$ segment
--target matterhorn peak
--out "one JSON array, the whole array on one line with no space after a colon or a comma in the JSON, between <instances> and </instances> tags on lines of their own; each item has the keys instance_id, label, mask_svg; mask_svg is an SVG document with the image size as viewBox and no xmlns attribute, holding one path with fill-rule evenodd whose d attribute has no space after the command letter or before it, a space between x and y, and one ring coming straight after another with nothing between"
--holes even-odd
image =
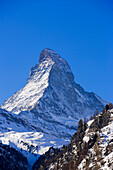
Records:
<instances>
[{"instance_id":1,"label":"matterhorn peak","mask_svg":"<svg viewBox=\"0 0 113 170\"><path fill-rule=\"evenodd\" d=\"M40 52L39 60L39 64L43 62L44 61L48 61L52 60L53 62L57 63L61 62L67 64L67 62L61 57L60 56L60 55L53 50L48 48L44 48L46 49L42 50L41 54Z\"/></svg>"},{"instance_id":2,"label":"matterhorn peak","mask_svg":"<svg viewBox=\"0 0 113 170\"><path fill-rule=\"evenodd\" d=\"M58 54L54 51L50 49L46 48L40 53L39 59L39 64L32 67L29 78L25 87L20 90L2 104L2 108L12 112L16 114L26 120L31 122L30 123L34 128L42 130L43 132L51 134L62 137L67 137L71 136L73 132L72 130L76 128L77 123L78 119L91 116L96 110L101 111L105 103L104 104L103 100L93 93L89 93L84 90L81 86L75 83L73 74L67 62ZM66 129L71 129L69 131Z\"/></svg>"},{"instance_id":3,"label":"matterhorn peak","mask_svg":"<svg viewBox=\"0 0 113 170\"><path fill-rule=\"evenodd\" d=\"M54 60L59 58L59 55L54 51L48 48L44 48L46 49L42 50L41 54L40 52L39 60L39 64L44 61L46 60L46 61L50 59Z\"/></svg>"},{"instance_id":4,"label":"matterhorn peak","mask_svg":"<svg viewBox=\"0 0 113 170\"><path fill-rule=\"evenodd\" d=\"M67 72L71 72L70 68L67 62L58 54L53 50L49 49L50 48L46 48L40 53L39 60L39 64L37 64L33 67L31 69L29 77L27 81L28 83L31 79L35 79L33 78L37 79L37 72L39 75L39 71L43 70L42 71L42 73L45 69L47 70L48 68L54 70L58 71L56 72L60 71L59 72L58 74L63 71Z\"/></svg>"}]
</instances>

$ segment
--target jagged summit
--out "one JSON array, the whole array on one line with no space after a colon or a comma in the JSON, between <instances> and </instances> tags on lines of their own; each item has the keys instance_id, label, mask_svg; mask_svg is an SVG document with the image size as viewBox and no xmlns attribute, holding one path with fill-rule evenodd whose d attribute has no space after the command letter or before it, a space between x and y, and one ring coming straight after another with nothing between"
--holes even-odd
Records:
<instances>
[{"instance_id":1,"label":"jagged summit","mask_svg":"<svg viewBox=\"0 0 113 170\"><path fill-rule=\"evenodd\" d=\"M71 71L69 66L67 62L58 54L54 51L48 48L46 48L40 53L39 60L39 64L37 64L33 67L31 69L28 81L29 81L31 77L33 77L34 74L39 71L39 68L46 67L47 63L51 63L53 66L55 63L55 67L56 65L58 66L63 68L61 69L65 69L67 71Z\"/></svg>"},{"instance_id":2,"label":"jagged summit","mask_svg":"<svg viewBox=\"0 0 113 170\"><path fill-rule=\"evenodd\" d=\"M39 60L39 64L43 62L43 61L47 61L51 60L57 63L60 62L67 64L67 62L58 54L53 50L48 48L44 48L46 49L42 50L41 54L40 52Z\"/></svg>"},{"instance_id":3,"label":"jagged summit","mask_svg":"<svg viewBox=\"0 0 113 170\"><path fill-rule=\"evenodd\" d=\"M39 64L32 67L27 83L24 87L2 104L2 108L13 112L19 116L26 120L35 128L47 133L62 137L68 137L72 135L75 128L79 119L84 117L88 117L92 114L97 110L101 110L105 104L104 101L93 93L85 92L83 88L79 85L74 82L74 77L68 64L65 60L61 58L59 54L58 54L52 50L45 48L41 53L39 57Z\"/></svg>"},{"instance_id":4,"label":"jagged summit","mask_svg":"<svg viewBox=\"0 0 113 170\"><path fill-rule=\"evenodd\" d=\"M39 64L44 61L47 60L48 61L50 59L55 60L59 58L60 56L54 51L48 48L44 48L46 49L42 50L41 54L40 52L39 60ZM54 56L54 57L53 58L53 56Z\"/></svg>"}]
</instances>

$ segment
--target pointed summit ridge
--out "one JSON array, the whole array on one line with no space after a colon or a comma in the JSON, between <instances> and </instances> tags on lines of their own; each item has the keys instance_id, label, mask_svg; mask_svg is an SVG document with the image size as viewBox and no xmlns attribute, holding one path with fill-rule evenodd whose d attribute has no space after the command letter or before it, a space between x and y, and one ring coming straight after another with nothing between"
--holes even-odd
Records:
<instances>
[{"instance_id":1,"label":"pointed summit ridge","mask_svg":"<svg viewBox=\"0 0 113 170\"><path fill-rule=\"evenodd\" d=\"M46 48L43 50L42 51L40 54L39 59L39 64L43 62L43 61L47 61L51 60L57 63L60 62L62 62L66 64L68 63L61 57L59 57L61 56L54 51L54 50L47 48Z\"/></svg>"},{"instance_id":2,"label":"pointed summit ridge","mask_svg":"<svg viewBox=\"0 0 113 170\"><path fill-rule=\"evenodd\" d=\"M56 52L48 48L46 48L43 50L42 51L40 54L39 59L39 64L44 61L49 59L53 59L54 60L56 58L60 57L59 56ZM54 58L53 57L54 55Z\"/></svg>"}]
</instances>

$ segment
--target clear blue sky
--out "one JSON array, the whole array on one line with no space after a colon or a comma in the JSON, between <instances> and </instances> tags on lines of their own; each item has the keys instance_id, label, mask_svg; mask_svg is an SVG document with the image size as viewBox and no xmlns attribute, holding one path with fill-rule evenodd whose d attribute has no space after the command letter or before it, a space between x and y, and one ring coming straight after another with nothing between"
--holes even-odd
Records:
<instances>
[{"instance_id":1,"label":"clear blue sky","mask_svg":"<svg viewBox=\"0 0 113 170\"><path fill-rule=\"evenodd\" d=\"M41 51L45 48L50 48L54 50L60 54L69 64L75 77L75 81L81 85L84 89L88 91L92 91L96 93L104 99L108 101L113 102L113 0L44 0L0 0L0 104L6 99L13 95L17 91L25 85L30 72L30 67L34 66L38 61L38 57Z\"/></svg>"}]
</instances>

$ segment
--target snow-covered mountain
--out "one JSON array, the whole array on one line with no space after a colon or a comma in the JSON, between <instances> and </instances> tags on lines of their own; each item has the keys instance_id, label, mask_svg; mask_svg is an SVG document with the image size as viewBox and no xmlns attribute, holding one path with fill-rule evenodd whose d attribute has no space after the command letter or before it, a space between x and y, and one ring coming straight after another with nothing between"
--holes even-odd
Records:
<instances>
[{"instance_id":1,"label":"snow-covered mountain","mask_svg":"<svg viewBox=\"0 0 113 170\"><path fill-rule=\"evenodd\" d=\"M2 104L1 108L5 109L14 113L17 118L25 121L29 129L35 130L41 132L48 134L54 135L61 138L67 138L71 137L75 130L79 119L82 118L91 116L96 110L101 111L104 106L106 102L94 93L90 93L85 91L80 85L75 83L73 75L69 66L67 62L62 58L55 51L45 48L41 53L39 57L39 64L31 68L31 71L25 87L20 90Z\"/></svg>"},{"instance_id":2,"label":"snow-covered mountain","mask_svg":"<svg viewBox=\"0 0 113 170\"><path fill-rule=\"evenodd\" d=\"M23 120L16 115L12 113L0 108L0 143L7 145L14 148L18 151L22 153L25 157L27 157L29 164L29 168L27 169L31 169L31 168L34 163L39 157L41 155L45 153L49 148L53 146L58 148L65 144L68 144L69 140L62 139L51 135L50 134L46 134L42 132L38 131L38 132L30 128L26 121L24 120Z\"/></svg>"}]
</instances>

